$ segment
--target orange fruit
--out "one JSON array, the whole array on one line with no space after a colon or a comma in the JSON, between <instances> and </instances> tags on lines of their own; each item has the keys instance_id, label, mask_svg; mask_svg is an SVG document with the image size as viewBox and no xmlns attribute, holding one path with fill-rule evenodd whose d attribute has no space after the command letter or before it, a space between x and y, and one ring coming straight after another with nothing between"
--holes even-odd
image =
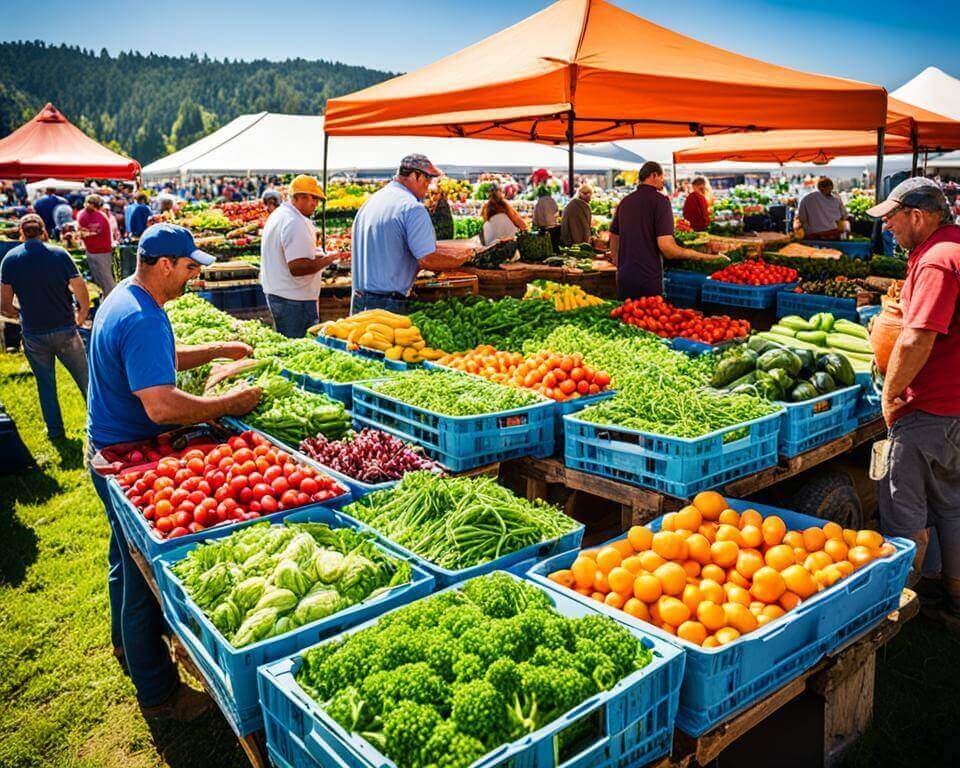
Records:
<instances>
[{"instance_id":1,"label":"orange fruit","mask_svg":"<svg viewBox=\"0 0 960 768\"><path fill-rule=\"evenodd\" d=\"M762 613L763 608L767 605L761 601L754 600L750 604L749 609L754 615L758 615Z\"/></svg>"},{"instance_id":2,"label":"orange fruit","mask_svg":"<svg viewBox=\"0 0 960 768\"><path fill-rule=\"evenodd\" d=\"M607 575L613 568L620 566L623 558L619 550L611 546L606 546L597 553L597 566L600 571Z\"/></svg>"},{"instance_id":3,"label":"orange fruit","mask_svg":"<svg viewBox=\"0 0 960 768\"><path fill-rule=\"evenodd\" d=\"M605 594L611 591L607 576L599 569L594 573L593 586L594 590Z\"/></svg>"},{"instance_id":4,"label":"orange fruit","mask_svg":"<svg viewBox=\"0 0 960 768\"><path fill-rule=\"evenodd\" d=\"M711 562L710 541L700 533L696 533L687 538L688 552L690 559L695 561L701 565L705 565Z\"/></svg>"},{"instance_id":5,"label":"orange fruit","mask_svg":"<svg viewBox=\"0 0 960 768\"><path fill-rule=\"evenodd\" d=\"M834 522L828 522L824 524L823 529L824 534L828 540L832 539L843 540L843 530L841 526Z\"/></svg>"},{"instance_id":6,"label":"orange fruit","mask_svg":"<svg viewBox=\"0 0 960 768\"><path fill-rule=\"evenodd\" d=\"M695 579L699 576L701 568L699 563L691 559L692 560L685 560L682 564L682 566L687 575L687 579Z\"/></svg>"},{"instance_id":7,"label":"orange fruit","mask_svg":"<svg viewBox=\"0 0 960 768\"><path fill-rule=\"evenodd\" d=\"M838 562L847 558L847 554L849 549L843 541L842 538L828 538L825 543L823 551L830 556L834 562Z\"/></svg>"},{"instance_id":8,"label":"orange fruit","mask_svg":"<svg viewBox=\"0 0 960 768\"><path fill-rule=\"evenodd\" d=\"M640 559L643 570L653 573L659 566L666 562L666 560L651 550L647 550L638 555Z\"/></svg>"},{"instance_id":9,"label":"orange fruit","mask_svg":"<svg viewBox=\"0 0 960 768\"><path fill-rule=\"evenodd\" d=\"M717 530L716 539L717 542L728 541L733 541L739 548L744 546L743 538L739 528L728 524L721 524Z\"/></svg>"},{"instance_id":10,"label":"orange fruit","mask_svg":"<svg viewBox=\"0 0 960 768\"><path fill-rule=\"evenodd\" d=\"M739 515L735 510L729 509L725 509L721 513L718 519L719 523L726 524L739 528Z\"/></svg>"},{"instance_id":11,"label":"orange fruit","mask_svg":"<svg viewBox=\"0 0 960 768\"><path fill-rule=\"evenodd\" d=\"M677 635L676 629L674 626L664 622L662 622L658 625L659 628L672 635Z\"/></svg>"},{"instance_id":12,"label":"orange fruit","mask_svg":"<svg viewBox=\"0 0 960 768\"><path fill-rule=\"evenodd\" d=\"M644 526L632 526L628 532L627 537L633 549L637 552L649 550L652 544L653 532L648 528Z\"/></svg>"},{"instance_id":13,"label":"orange fruit","mask_svg":"<svg viewBox=\"0 0 960 768\"><path fill-rule=\"evenodd\" d=\"M676 525L677 529L689 531L697 531L703 521L702 513L698 510L696 506L689 505L676 512Z\"/></svg>"},{"instance_id":14,"label":"orange fruit","mask_svg":"<svg viewBox=\"0 0 960 768\"><path fill-rule=\"evenodd\" d=\"M719 647L719 643L714 635L710 635L703 641L702 646L704 648L715 648Z\"/></svg>"},{"instance_id":15,"label":"orange fruit","mask_svg":"<svg viewBox=\"0 0 960 768\"><path fill-rule=\"evenodd\" d=\"M692 534L692 531L680 528L676 528L674 532L678 535L685 540Z\"/></svg>"},{"instance_id":16,"label":"orange fruit","mask_svg":"<svg viewBox=\"0 0 960 768\"><path fill-rule=\"evenodd\" d=\"M659 599L662 593L662 587L659 579L652 574L644 572L637 576L633 583L633 593L636 598L646 603L652 603Z\"/></svg>"},{"instance_id":17,"label":"orange fruit","mask_svg":"<svg viewBox=\"0 0 960 768\"><path fill-rule=\"evenodd\" d=\"M731 583L723 584L727 600L725 602L734 602L739 603L748 607L751 601L751 596L747 589L738 586Z\"/></svg>"},{"instance_id":18,"label":"orange fruit","mask_svg":"<svg viewBox=\"0 0 960 768\"><path fill-rule=\"evenodd\" d=\"M644 621L650 621L650 613L646 604L642 601L636 598L630 598L623 604L623 610L628 614Z\"/></svg>"},{"instance_id":19,"label":"orange fruit","mask_svg":"<svg viewBox=\"0 0 960 768\"><path fill-rule=\"evenodd\" d=\"M725 601L726 595L721 584L711 579L703 579L698 586L699 588L702 600L707 600L719 604Z\"/></svg>"},{"instance_id":20,"label":"orange fruit","mask_svg":"<svg viewBox=\"0 0 960 768\"><path fill-rule=\"evenodd\" d=\"M577 587L580 588L592 588L594 575L597 571L597 567L596 563L593 559L586 557L581 553L570 567Z\"/></svg>"},{"instance_id":21,"label":"orange fruit","mask_svg":"<svg viewBox=\"0 0 960 768\"><path fill-rule=\"evenodd\" d=\"M661 531L674 531L676 528L676 513L668 513L661 519Z\"/></svg>"},{"instance_id":22,"label":"orange fruit","mask_svg":"<svg viewBox=\"0 0 960 768\"><path fill-rule=\"evenodd\" d=\"M689 619L691 614L690 609L681 601L674 597L664 595L658 601L658 610L662 621L676 627Z\"/></svg>"},{"instance_id":23,"label":"orange fruit","mask_svg":"<svg viewBox=\"0 0 960 768\"><path fill-rule=\"evenodd\" d=\"M714 631L726 625L726 615L721 605L710 601L703 601L698 605L696 615L698 621L702 624L710 631Z\"/></svg>"},{"instance_id":24,"label":"orange fruit","mask_svg":"<svg viewBox=\"0 0 960 768\"><path fill-rule=\"evenodd\" d=\"M621 566L617 566L606 576L611 589L614 593L618 593L625 596L629 596L633 594L634 575L627 569Z\"/></svg>"},{"instance_id":25,"label":"orange fruit","mask_svg":"<svg viewBox=\"0 0 960 768\"><path fill-rule=\"evenodd\" d=\"M591 598L599 602L604 602L606 596L602 593L597 591L591 592Z\"/></svg>"},{"instance_id":26,"label":"orange fruit","mask_svg":"<svg viewBox=\"0 0 960 768\"><path fill-rule=\"evenodd\" d=\"M728 568L736 563L739 552L739 548L737 544L731 541L717 541L710 545L713 563L723 568Z\"/></svg>"},{"instance_id":27,"label":"orange fruit","mask_svg":"<svg viewBox=\"0 0 960 768\"><path fill-rule=\"evenodd\" d=\"M713 522L707 522L700 526L697 532L710 542L715 541L718 524Z\"/></svg>"},{"instance_id":28,"label":"orange fruit","mask_svg":"<svg viewBox=\"0 0 960 768\"><path fill-rule=\"evenodd\" d=\"M768 617L771 619L775 619L783 616L785 612L783 608L776 604L766 605L762 612L763 615Z\"/></svg>"},{"instance_id":29,"label":"orange fruit","mask_svg":"<svg viewBox=\"0 0 960 768\"><path fill-rule=\"evenodd\" d=\"M716 638L719 645L722 646L731 643L740 637L740 633L733 627L724 627L716 631Z\"/></svg>"},{"instance_id":30,"label":"orange fruit","mask_svg":"<svg viewBox=\"0 0 960 768\"><path fill-rule=\"evenodd\" d=\"M776 602L784 592L786 588L786 584L780 572L769 566L764 566L754 573L751 594L755 598L766 603Z\"/></svg>"},{"instance_id":31,"label":"orange fruit","mask_svg":"<svg viewBox=\"0 0 960 768\"><path fill-rule=\"evenodd\" d=\"M639 574L643 569L642 559L637 555L633 555L622 560L621 566L635 575Z\"/></svg>"},{"instance_id":32,"label":"orange fruit","mask_svg":"<svg viewBox=\"0 0 960 768\"><path fill-rule=\"evenodd\" d=\"M858 545L853 547L849 550L847 560L852 563L855 568L859 568L869 563L873 558L873 552L865 546Z\"/></svg>"},{"instance_id":33,"label":"orange fruit","mask_svg":"<svg viewBox=\"0 0 960 768\"><path fill-rule=\"evenodd\" d=\"M768 547L772 547L781 543L786 532L786 525L780 517L775 515L771 515L763 520L761 528L764 542Z\"/></svg>"},{"instance_id":34,"label":"orange fruit","mask_svg":"<svg viewBox=\"0 0 960 768\"><path fill-rule=\"evenodd\" d=\"M677 636L687 641L695 644L699 646L703 644L707 637L707 630L700 622L688 620L679 625L677 629Z\"/></svg>"},{"instance_id":35,"label":"orange fruit","mask_svg":"<svg viewBox=\"0 0 960 768\"><path fill-rule=\"evenodd\" d=\"M736 567L736 571L746 579L750 579L756 571L764 565L764 559L760 554L755 551L747 550L741 550L738 556Z\"/></svg>"},{"instance_id":36,"label":"orange fruit","mask_svg":"<svg viewBox=\"0 0 960 768\"><path fill-rule=\"evenodd\" d=\"M597 554L597 550L593 549L584 549L579 552L579 557L589 558L595 561Z\"/></svg>"},{"instance_id":37,"label":"orange fruit","mask_svg":"<svg viewBox=\"0 0 960 768\"><path fill-rule=\"evenodd\" d=\"M654 576L659 579L663 594L668 595L677 596L681 595L686 585L687 574L683 567L676 563L672 562L666 562L654 571Z\"/></svg>"},{"instance_id":38,"label":"orange fruit","mask_svg":"<svg viewBox=\"0 0 960 768\"><path fill-rule=\"evenodd\" d=\"M772 620L771 618L762 613L761 613L756 616L757 619L758 627L763 627Z\"/></svg>"},{"instance_id":39,"label":"orange fruit","mask_svg":"<svg viewBox=\"0 0 960 768\"><path fill-rule=\"evenodd\" d=\"M670 531L661 531L654 534L652 542L652 550L666 560L683 559L682 554L685 543L683 539L677 533Z\"/></svg>"},{"instance_id":40,"label":"orange fruit","mask_svg":"<svg viewBox=\"0 0 960 768\"><path fill-rule=\"evenodd\" d=\"M748 607L740 603L734 602L726 602L722 607L725 613L727 625L733 627L742 634L755 630L758 626L756 617L751 612Z\"/></svg>"},{"instance_id":41,"label":"orange fruit","mask_svg":"<svg viewBox=\"0 0 960 768\"><path fill-rule=\"evenodd\" d=\"M783 544L787 545L794 549L799 548L804 548L804 543L803 534L798 531L788 531L783 538Z\"/></svg>"},{"instance_id":42,"label":"orange fruit","mask_svg":"<svg viewBox=\"0 0 960 768\"><path fill-rule=\"evenodd\" d=\"M548 578L556 583L568 588L573 588L575 585L575 581L573 571L569 569L563 569L554 572L548 575Z\"/></svg>"},{"instance_id":43,"label":"orange fruit","mask_svg":"<svg viewBox=\"0 0 960 768\"><path fill-rule=\"evenodd\" d=\"M791 547L785 544L780 544L770 547L765 553L764 558L766 565L778 571L782 571L785 568L796 563L795 554Z\"/></svg>"},{"instance_id":44,"label":"orange fruit","mask_svg":"<svg viewBox=\"0 0 960 768\"><path fill-rule=\"evenodd\" d=\"M892 543L888 542L884 542L884 544L878 549L876 557L880 558L884 558L889 556L895 553L896 549Z\"/></svg>"},{"instance_id":45,"label":"orange fruit","mask_svg":"<svg viewBox=\"0 0 960 768\"><path fill-rule=\"evenodd\" d=\"M659 599L647 605L650 615L650 621L657 626L661 626L663 622L659 612Z\"/></svg>"},{"instance_id":46,"label":"orange fruit","mask_svg":"<svg viewBox=\"0 0 960 768\"><path fill-rule=\"evenodd\" d=\"M833 563L833 558L827 553L823 551L810 553L803 561L803 567L812 573L818 570L825 568ZM846 546L835 540L830 540L836 545Z\"/></svg>"},{"instance_id":47,"label":"orange fruit","mask_svg":"<svg viewBox=\"0 0 960 768\"><path fill-rule=\"evenodd\" d=\"M576 587L575 590L578 593L589 597L592 593L592 588L586 588Z\"/></svg>"},{"instance_id":48,"label":"orange fruit","mask_svg":"<svg viewBox=\"0 0 960 768\"><path fill-rule=\"evenodd\" d=\"M871 530L861 530L857 532L856 541L856 546L861 546L873 551L877 550L883 545L884 541L883 537L879 532Z\"/></svg>"},{"instance_id":49,"label":"orange fruit","mask_svg":"<svg viewBox=\"0 0 960 768\"><path fill-rule=\"evenodd\" d=\"M740 587L744 589L749 589L751 581L739 573L735 567L727 569L727 579L724 585L728 584Z\"/></svg>"},{"instance_id":50,"label":"orange fruit","mask_svg":"<svg viewBox=\"0 0 960 768\"><path fill-rule=\"evenodd\" d=\"M697 585L688 584L684 589L681 599L691 612L691 614L695 614L698 605L704 599L700 589Z\"/></svg>"},{"instance_id":51,"label":"orange fruit","mask_svg":"<svg viewBox=\"0 0 960 768\"><path fill-rule=\"evenodd\" d=\"M696 495L693 501L693 505L697 508L705 520L717 520L722 512L727 508L727 503L724 497L716 491L705 491Z\"/></svg>"},{"instance_id":52,"label":"orange fruit","mask_svg":"<svg viewBox=\"0 0 960 768\"><path fill-rule=\"evenodd\" d=\"M621 558L626 558L635 554L634 550L628 539L622 539L611 542L610 546L616 549L621 554Z\"/></svg>"},{"instance_id":53,"label":"orange fruit","mask_svg":"<svg viewBox=\"0 0 960 768\"><path fill-rule=\"evenodd\" d=\"M619 609L623 607L625 600L624 596L616 591L612 591L606 595L604 600L605 604L611 607Z\"/></svg>"},{"instance_id":54,"label":"orange fruit","mask_svg":"<svg viewBox=\"0 0 960 768\"><path fill-rule=\"evenodd\" d=\"M804 530L802 534L804 548L809 552L814 552L822 550L826 539L824 531L820 527L812 526Z\"/></svg>"},{"instance_id":55,"label":"orange fruit","mask_svg":"<svg viewBox=\"0 0 960 768\"><path fill-rule=\"evenodd\" d=\"M843 573L835 567L835 564L821 570L816 571L813 576L816 583L825 588L829 587L838 581L843 578Z\"/></svg>"},{"instance_id":56,"label":"orange fruit","mask_svg":"<svg viewBox=\"0 0 960 768\"><path fill-rule=\"evenodd\" d=\"M746 509L740 516L740 520L739 522L741 529L749 525L759 528L762 526L763 518L758 511L751 509Z\"/></svg>"},{"instance_id":57,"label":"orange fruit","mask_svg":"<svg viewBox=\"0 0 960 768\"><path fill-rule=\"evenodd\" d=\"M806 598L816 593L817 589L817 584L807 569L800 565L792 565L782 571L781 575L788 590L796 594L802 599Z\"/></svg>"},{"instance_id":58,"label":"orange fruit","mask_svg":"<svg viewBox=\"0 0 960 768\"><path fill-rule=\"evenodd\" d=\"M741 536L745 547L757 548L764 544L762 529L758 526L748 524L741 527Z\"/></svg>"},{"instance_id":59,"label":"orange fruit","mask_svg":"<svg viewBox=\"0 0 960 768\"><path fill-rule=\"evenodd\" d=\"M797 547L793 549L795 559L797 563L803 563L807 557L809 553L805 548L801 547Z\"/></svg>"},{"instance_id":60,"label":"orange fruit","mask_svg":"<svg viewBox=\"0 0 960 768\"><path fill-rule=\"evenodd\" d=\"M786 590L777 601L780 607L787 611L794 609L801 602L801 598L795 593Z\"/></svg>"},{"instance_id":61,"label":"orange fruit","mask_svg":"<svg viewBox=\"0 0 960 768\"><path fill-rule=\"evenodd\" d=\"M844 560L834 564L837 570L839 570L843 576L847 576L854 572L854 567L852 563L848 560Z\"/></svg>"},{"instance_id":62,"label":"orange fruit","mask_svg":"<svg viewBox=\"0 0 960 768\"><path fill-rule=\"evenodd\" d=\"M850 529L843 529L843 538L844 542L849 546L847 547L852 547L857 545L856 540L858 531Z\"/></svg>"},{"instance_id":63,"label":"orange fruit","mask_svg":"<svg viewBox=\"0 0 960 768\"><path fill-rule=\"evenodd\" d=\"M701 572L701 578L705 580L711 580L721 585L726 579L726 574L725 570L717 565L711 563L702 567Z\"/></svg>"}]
</instances>

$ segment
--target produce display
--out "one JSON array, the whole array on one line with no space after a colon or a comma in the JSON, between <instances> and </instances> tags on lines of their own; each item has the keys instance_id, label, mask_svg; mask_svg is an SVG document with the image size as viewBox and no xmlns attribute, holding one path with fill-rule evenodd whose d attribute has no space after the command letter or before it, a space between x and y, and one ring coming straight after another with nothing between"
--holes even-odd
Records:
<instances>
[{"instance_id":1,"label":"produce display","mask_svg":"<svg viewBox=\"0 0 960 768\"><path fill-rule=\"evenodd\" d=\"M483 220L478 217L464 216L466 217L454 217L454 239L470 239L479 235L482 229Z\"/></svg>"},{"instance_id":2,"label":"produce display","mask_svg":"<svg viewBox=\"0 0 960 768\"><path fill-rule=\"evenodd\" d=\"M548 232L533 232L520 230L516 235L517 245L521 261L529 263L539 263L554 255L552 240Z\"/></svg>"},{"instance_id":3,"label":"produce display","mask_svg":"<svg viewBox=\"0 0 960 768\"><path fill-rule=\"evenodd\" d=\"M567 311L583 307L600 306L605 303L603 299L587 293L579 286L567 284L562 284L546 280L535 280L527 286L523 299L540 299L552 302L556 311Z\"/></svg>"},{"instance_id":4,"label":"produce display","mask_svg":"<svg viewBox=\"0 0 960 768\"><path fill-rule=\"evenodd\" d=\"M734 319L728 316L707 316L696 310L678 308L668 302L660 295L635 299L629 299L611 311L611 315L630 325L639 327L664 338L680 337L708 344L714 344L745 336L750 333L749 321Z\"/></svg>"},{"instance_id":5,"label":"produce display","mask_svg":"<svg viewBox=\"0 0 960 768\"><path fill-rule=\"evenodd\" d=\"M610 376L605 372L587 365L580 354L562 355L540 352L534 355L525 356L521 353L500 351L488 345L483 345L468 352L456 353L442 357L437 362L441 365L484 377L501 384L531 389L546 397L560 402L602 392L610 385Z\"/></svg>"},{"instance_id":6,"label":"produce display","mask_svg":"<svg viewBox=\"0 0 960 768\"><path fill-rule=\"evenodd\" d=\"M818 259L799 257L791 257L784 255L780 252L767 252L763 255L769 263L794 269L802 280L819 280L828 281L836 277L859 278L867 277L870 273L870 262L862 259L857 259L846 256L841 256L835 259Z\"/></svg>"},{"instance_id":7,"label":"produce display","mask_svg":"<svg viewBox=\"0 0 960 768\"><path fill-rule=\"evenodd\" d=\"M838 352L849 360L855 372L870 372L873 359L873 353L869 340L867 329L857 323L841 319L836 321L831 313L818 313L807 319L797 316L789 316L782 318L769 331L757 334L760 338L795 350L804 349L816 352Z\"/></svg>"},{"instance_id":8,"label":"produce display","mask_svg":"<svg viewBox=\"0 0 960 768\"><path fill-rule=\"evenodd\" d=\"M247 432L207 451L197 449L189 450L179 458L167 457L160 459L155 469L137 470L119 475L118 481L128 499L143 515L159 539L175 538L200 531L219 524L245 520L334 498L346 492L331 477L297 462L256 433Z\"/></svg>"},{"instance_id":9,"label":"produce display","mask_svg":"<svg viewBox=\"0 0 960 768\"><path fill-rule=\"evenodd\" d=\"M896 550L877 531L844 529L834 522L790 532L779 515L762 516L752 508L738 514L717 491L708 491L698 494L691 505L664 517L659 532L640 526L631 527L626 537L598 550L582 550L570 568L550 573L550 580L649 623L698 646L712 648L723 646L777 619L875 559L892 555Z\"/></svg>"},{"instance_id":10,"label":"produce display","mask_svg":"<svg viewBox=\"0 0 960 768\"><path fill-rule=\"evenodd\" d=\"M505 386L478 377L464 375L458 372L433 371L414 371L399 373L392 379L370 383L369 388L376 392L412 406L434 413L449 416L469 416L495 413L517 409L543 402L540 396L528 390Z\"/></svg>"},{"instance_id":11,"label":"produce display","mask_svg":"<svg viewBox=\"0 0 960 768\"><path fill-rule=\"evenodd\" d=\"M406 561L389 557L371 541L372 536L344 528L331 528L324 523L257 524L235 532L223 539L201 543L171 568L181 581L187 593L233 648L239 648L286 633L332 615L390 589L411 581L411 569Z\"/></svg>"},{"instance_id":12,"label":"produce display","mask_svg":"<svg viewBox=\"0 0 960 768\"><path fill-rule=\"evenodd\" d=\"M729 350L718 363L711 380L711 386L730 392L754 393L773 401L802 402L855 384L855 371L847 358L834 352L816 353L808 349L788 349L755 335L745 344ZM799 333L819 333L813 331Z\"/></svg>"},{"instance_id":13,"label":"produce display","mask_svg":"<svg viewBox=\"0 0 960 768\"><path fill-rule=\"evenodd\" d=\"M836 298L849 298L856 299L859 293L870 290L863 280L847 278L842 276L827 280L807 280L802 282L795 291L801 293L823 295Z\"/></svg>"},{"instance_id":14,"label":"produce display","mask_svg":"<svg viewBox=\"0 0 960 768\"><path fill-rule=\"evenodd\" d=\"M380 361L362 357L321 345L310 339L285 339L279 342L262 344L254 350L257 357L276 357L285 369L328 382L343 383L389 377L393 372Z\"/></svg>"},{"instance_id":15,"label":"produce display","mask_svg":"<svg viewBox=\"0 0 960 768\"><path fill-rule=\"evenodd\" d=\"M348 433L342 440L331 440L323 435L305 439L300 444L300 451L324 466L365 484L377 484L401 479L407 473L417 471L443 472L441 467L423 454L421 449L385 432L368 428L360 431Z\"/></svg>"},{"instance_id":16,"label":"produce display","mask_svg":"<svg viewBox=\"0 0 960 768\"><path fill-rule=\"evenodd\" d=\"M432 360L440 356L436 350L427 347L418 328L412 322L410 317L395 314L379 308L358 313L342 319L322 324L317 328L318 332L330 337L343 340L352 345L382 351L387 359L415 363L420 362L425 359Z\"/></svg>"},{"instance_id":17,"label":"produce display","mask_svg":"<svg viewBox=\"0 0 960 768\"><path fill-rule=\"evenodd\" d=\"M735 262L710 275L711 279L722 282L753 286L760 286L795 282L798 278L798 274L795 269L765 262L763 259L749 259L741 262Z\"/></svg>"},{"instance_id":18,"label":"produce display","mask_svg":"<svg viewBox=\"0 0 960 768\"><path fill-rule=\"evenodd\" d=\"M469 264L474 267L482 269L497 269L505 262L513 259L517 253L517 239L513 237L495 242L477 250L470 259Z\"/></svg>"},{"instance_id":19,"label":"produce display","mask_svg":"<svg viewBox=\"0 0 960 768\"><path fill-rule=\"evenodd\" d=\"M675 269L696 272L700 274L711 274L721 269L731 261L730 257L725 256L721 257L699 260L689 259L675 260L671 260L665 265L668 270ZM684 247L691 247L689 244Z\"/></svg>"},{"instance_id":20,"label":"produce display","mask_svg":"<svg viewBox=\"0 0 960 768\"><path fill-rule=\"evenodd\" d=\"M465 582L456 589L426 598L388 614L376 624L352 635L313 647L304 653L296 681L346 731L359 734L401 768L424 766L467 768L492 750L533 733L652 661L652 654L625 627L606 616L592 615L576 619L561 616L546 593L501 571ZM590 717L562 730L556 745L560 761L568 760L592 729Z\"/></svg>"},{"instance_id":21,"label":"produce display","mask_svg":"<svg viewBox=\"0 0 960 768\"><path fill-rule=\"evenodd\" d=\"M870 262L870 273L877 276L888 277L899 279L905 279L906 273L907 263L905 259L880 255L874 255Z\"/></svg>"}]
</instances>

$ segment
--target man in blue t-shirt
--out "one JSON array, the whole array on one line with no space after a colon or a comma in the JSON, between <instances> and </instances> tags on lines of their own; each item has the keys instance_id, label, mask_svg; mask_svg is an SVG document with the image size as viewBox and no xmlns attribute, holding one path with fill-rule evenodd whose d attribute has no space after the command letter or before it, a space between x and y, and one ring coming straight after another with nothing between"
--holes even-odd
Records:
<instances>
[{"instance_id":1,"label":"man in blue t-shirt","mask_svg":"<svg viewBox=\"0 0 960 768\"><path fill-rule=\"evenodd\" d=\"M41 408L48 435L51 440L59 440L65 437L63 421L57 394L55 366L58 359L66 367L85 397L87 389L87 361L84 347L76 328L86 321L89 308L89 298L86 285L75 264L64 249L42 242L44 226L38 214L29 214L20 219L19 228L23 243L10 250L0 262L0 311L6 317L17 319L14 296L19 304L19 314L25 355L35 376ZM74 310L74 297L79 308Z\"/></svg>"},{"instance_id":2,"label":"man in blue t-shirt","mask_svg":"<svg viewBox=\"0 0 960 768\"><path fill-rule=\"evenodd\" d=\"M152 214L152 212L148 204L148 199L146 194L141 192L136 196L136 201L127 205L124 210L125 216L125 229L128 236L135 237L140 237L147 227L148 221Z\"/></svg>"},{"instance_id":3,"label":"man in blue t-shirt","mask_svg":"<svg viewBox=\"0 0 960 768\"><path fill-rule=\"evenodd\" d=\"M55 222L53 216L54 210L60 205L69 205L68 200L63 197L56 194L56 189L48 188L43 196L36 200L33 206L34 210L41 218L48 234L52 235L55 228Z\"/></svg>"},{"instance_id":4,"label":"man in blue t-shirt","mask_svg":"<svg viewBox=\"0 0 960 768\"><path fill-rule=\"evenodd\" d=\"M240 359L252 353L251 347L238 341L178 347L163 305L182 294L187 282L216 259L198 250L188 229L170 224L156 224L146 229L139 242L137 272L112 290L96 314L90 346L90 380L88 406L88 455L111 444L148 439L178 424L191 424L249 412L261 399L260 389L246 386L223 395L207 397L191 395L176 387L176 371L194 368L219 358ZM163 615L136 563L132 560L104 478L91 470L92 481L104 504L112 532L108 554L112 637L115 655L126 664L144 714L190 721L206 710L209 700L182 684L161 635L164 629Z\"/></svg>"}]
</instances>

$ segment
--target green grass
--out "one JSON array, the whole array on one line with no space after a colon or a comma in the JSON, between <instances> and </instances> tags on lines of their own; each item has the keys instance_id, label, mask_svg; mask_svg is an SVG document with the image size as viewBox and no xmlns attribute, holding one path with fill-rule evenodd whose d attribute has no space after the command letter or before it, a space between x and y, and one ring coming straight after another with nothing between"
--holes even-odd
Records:
<instances>
[{"instance_id":1,"label":"green grass","mask_svg":"<svg viewBox=\"0 0 960 768\"><path fill-rule=\"evenodd\" d=\"M83 401L64 369L57 372L69 442L58 450L46 440L34 382L23 356L0 354L0 396L39 466L16 476L0 476L0 768L53 767L114 768L243 766L247 763L228 726L216 710L191 726L148 725L137 708L132 685L111 656L106 580L108 529L104 511L82 467ZM878 657L875 723L845 764L858 767L913 764L944 765L960 763L954 735L960 725L960 665L960 641L938 625L921 617L911 622Z\"/></svg>"}]
</instances>

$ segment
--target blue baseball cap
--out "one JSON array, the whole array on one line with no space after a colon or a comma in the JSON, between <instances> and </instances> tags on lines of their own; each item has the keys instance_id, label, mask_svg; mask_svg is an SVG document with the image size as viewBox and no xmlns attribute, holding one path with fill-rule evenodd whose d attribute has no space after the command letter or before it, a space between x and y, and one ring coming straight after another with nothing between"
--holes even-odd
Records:
<instances>
[{"instance_id":1,"label":"blue baseball cap","mask_svg":"<svg viewBox=\"0 0 960 768\"><path fill-rule=\"evenodd\" d=\"M159 223L150 226L141 235L137 252L138 257L143 256L150 258L168 257L173 258L187 257L204 266L210 266L216 262L216 257L197 249L192 233L186 228L181 226L167 223Z\"/></svg>"}]
</instances>

